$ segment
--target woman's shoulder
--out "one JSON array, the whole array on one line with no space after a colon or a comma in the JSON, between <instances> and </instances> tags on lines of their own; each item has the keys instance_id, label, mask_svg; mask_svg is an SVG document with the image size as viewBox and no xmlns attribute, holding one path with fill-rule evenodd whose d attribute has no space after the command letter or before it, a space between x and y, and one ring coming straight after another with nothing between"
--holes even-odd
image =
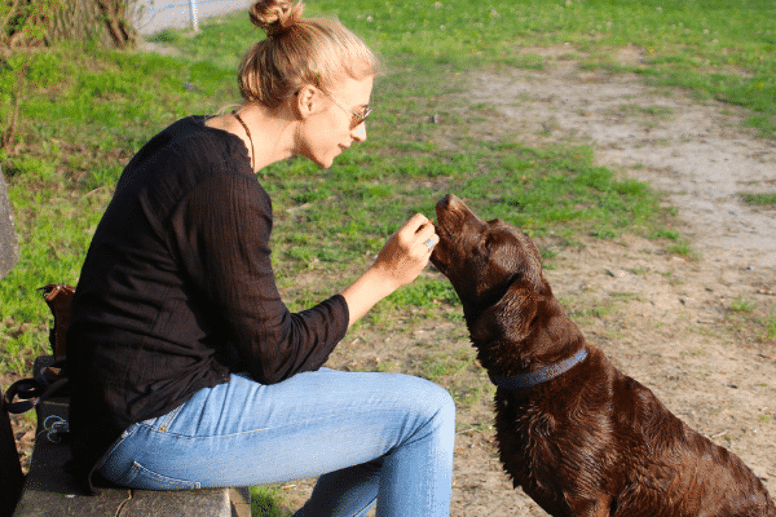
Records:
<instances>
[{"instance_id":1,"label":"woman's shoulder","mask_svg":"<svg viewBox=\"0 0 776 517\"><path fill-rule=\"evenodd\" d=\"M195 190L203 188L238 189L249 195L265 197L266 193L259 184L255 174L250 169L250 163L245 146L239 138L227 132L210 128L205 123L208 117L196 115L177 120L153 137L133 158L125 169L117 189L122 192L125 186L133 185L142 194L153 197L162 195L170 201L179 200Z\"/></svg>"},{"instance_id":2,"label":"woman's shoulder","mask_svg":"<svg viewBox=\"0 0 776 517\"><path fill-rule=\"evenodd\" d=\"M205 124L206 116L195 115L182 118L172 123L152 137L138 152L129 163L129 168L145 166L147 162L155 163L167 156L179 157L202 148L204 152L209 153L215 148L227 146L226 135L211 134Z\"/></svg>"},{"instance_id":3,"label":"woman's shoulder","mask_svg":"<svg viewBox=\"0 0 776 517\"><path fill-rule=\"evenodd\" d=\"M203 115L193 115L178 120L174 122L162 131L161 135L166 135L169 143L175 145L191 145L220 148L226 148L235 141L239 142L239 138L227 132L214 129L206 125L207 117Z\"/></svg>"},{"instance_id":4,"label":"woman's shoulder","mask_svg":"<svg viewBox=\"0 0 776 517\"><path fill-rule=\"evenodd\" d=\"M209 117L202 115L193 115L177 120L156 136L161 138L163 148L159 150L166 153L178 161L178 165L198 175L202 174L206 177L214 173L221 174L233 174L256 180L255 176L250 169L250 163L247 150L241 139L232 133L208 126L206 122Z\"/></svg>"}]
</instances>

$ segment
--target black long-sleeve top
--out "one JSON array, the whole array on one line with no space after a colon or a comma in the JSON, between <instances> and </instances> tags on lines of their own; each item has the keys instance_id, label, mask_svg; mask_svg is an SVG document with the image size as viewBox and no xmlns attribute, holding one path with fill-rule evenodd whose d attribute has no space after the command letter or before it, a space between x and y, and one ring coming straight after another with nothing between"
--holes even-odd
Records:
<instances>
[{"instance_id":1,"label":"black long-sleeve top","mask_svg":"<svg viewBox=\"0 0 776 517\"><path fill-rule=\"evenodd\" d=\"M89 492L94 490L90 475L109 447L130 424L165 414L189 399L197 390L229 381L229 372L247 371L256 381L266 384L280 382L299 372L319 369L347 330L348 308L343 296L337 295L308 310L293 314L284 305L277 290L270 260L269 238L272 228L272 202L252 171L244 143L232 134L205 126L205 117L191 117L178 121L150 140L127 165L93 238L79 280L73 304L73 317L67 340L67 364L73 387L70 410L72 460L67 467Z\"/></svg>"}]
</instances>

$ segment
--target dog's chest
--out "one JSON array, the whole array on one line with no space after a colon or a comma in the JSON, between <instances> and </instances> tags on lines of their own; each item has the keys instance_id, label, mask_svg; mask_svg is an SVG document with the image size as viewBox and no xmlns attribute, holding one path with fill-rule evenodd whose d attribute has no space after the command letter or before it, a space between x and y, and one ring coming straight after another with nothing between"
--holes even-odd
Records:
<instances>
[{"instance_id":1,"label":"dog's chest","mask_svg":"<svg viewBox=\"0 0 776 517\"><path fill-rule=\"evenodd\" d=\"M514 478L517 473L527 472L538 457L544 457L548 453L547 446L548 441L555 435L558 423L556 419L531 401L516 397L510 392L499 390L495 398L495 417L497 440L502 459L506 469Z\"/></svg>"}]
</instances>

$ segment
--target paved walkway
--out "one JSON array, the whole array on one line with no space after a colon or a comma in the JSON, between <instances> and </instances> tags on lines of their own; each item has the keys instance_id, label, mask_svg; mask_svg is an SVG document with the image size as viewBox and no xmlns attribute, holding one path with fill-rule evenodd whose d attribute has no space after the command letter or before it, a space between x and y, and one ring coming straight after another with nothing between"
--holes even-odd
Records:
<instances>
[{"instance_id":1,"label":"paved walkway","mask_svg":"<svg viewBox=\"0 0 776 517\"><path fill-rule=\"evenodd\" d=\"M221 15L248 8L253 0L136 0L139 7L139 18L136 24L136 28L141 35L149 35L154 34L166 28L184 28L192 26L192 6L197 19L200 23L207 17Z\"/></svg>"}]
</instances>

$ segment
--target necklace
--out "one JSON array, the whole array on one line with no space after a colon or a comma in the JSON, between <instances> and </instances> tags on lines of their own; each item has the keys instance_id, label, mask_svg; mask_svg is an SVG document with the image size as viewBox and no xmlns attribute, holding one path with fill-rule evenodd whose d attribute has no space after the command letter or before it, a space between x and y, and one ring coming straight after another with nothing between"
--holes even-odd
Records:
<instances>
[{"instance_id":1,"label":"necklace","mask_svg":"<svg viewBox=\"0 0 776 517\"><path fill-rule=\"evenodd\" d=\"M245 131L249 139L251 146L251 168L254 169L254 161L255 157L254 146L249 128L241 118L237 112L232 112L237 121L241 124Z\"/></svg>"}]
</instances>

